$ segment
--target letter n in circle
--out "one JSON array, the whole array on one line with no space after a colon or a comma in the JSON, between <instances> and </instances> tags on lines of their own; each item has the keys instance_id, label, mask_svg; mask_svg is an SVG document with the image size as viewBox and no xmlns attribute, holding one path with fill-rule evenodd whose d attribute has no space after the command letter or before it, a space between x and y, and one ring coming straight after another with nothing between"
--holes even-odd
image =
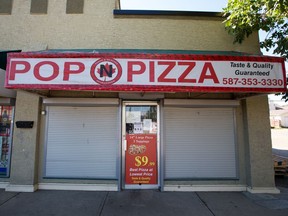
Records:
<instances>
[{"instance_id":1,"label":"letter n in circle","mask_svg":"<svg viewBox=\"0 0 288 216\"><path fill-rule=\"evenodd\" d=\"M108 64L105 65L101 64L100 67L100 77L106 76L111 77L112 77L113 71L112 65L108 65ZM105 74L104 76L104 72L105 70Z\"/></svg>"}]
</instances>

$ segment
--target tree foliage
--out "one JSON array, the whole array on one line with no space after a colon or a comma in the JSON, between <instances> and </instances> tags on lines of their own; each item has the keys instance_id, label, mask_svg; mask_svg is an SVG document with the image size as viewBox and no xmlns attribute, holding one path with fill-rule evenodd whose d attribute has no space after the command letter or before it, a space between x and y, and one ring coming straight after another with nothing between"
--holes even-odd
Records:
<instances>
[{"instance_id":1,"label":"tree foliage","mask_svg":"<svg viewBox=\"0 0 288 216\"><path fill-rule=\"evenodd\" d=\"M234 36L234 43L240 43L246 38L250 36L253 32L261 30L267 32L267 36L264 40L260 42L260 47L266 49L266 51L273 50L273 53L281 56L288 60L288 0L228 0L227 6L223 9L226 19L224 22L226 28L230 34ZM288 100L288 96L287 92L283 94L285 99Z\"/></svg>"},{"instance_id":2,"label":"tree foliage","mask_svg":"<svg viewBox=\"0 0 288 216\"><path fill-rule=\"evenodd\" d=\"M240 43L247 37L256 31L261 30L268 32L266 39L260 44L262 48L269 50L274 47L274 53L279 54L288 60L288 0L228 0L227 8L224 8L224 12L226 16L225 25L229 33L233 35L235 39L234 42L238 42Z\"/></svg>"}]
</instances>

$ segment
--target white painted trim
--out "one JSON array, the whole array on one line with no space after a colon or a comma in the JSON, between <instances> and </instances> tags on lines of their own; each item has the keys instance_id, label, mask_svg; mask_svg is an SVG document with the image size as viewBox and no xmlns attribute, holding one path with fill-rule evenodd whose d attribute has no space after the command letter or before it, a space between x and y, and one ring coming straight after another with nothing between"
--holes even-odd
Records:
<instances>
[{"instance_id":1,"label":"white painted trim","mask_svg":"<svg viewBox=\"0 0 288 216\"><path fill-rule=\"evenodd\" d=\"M82 184L56 183L39 183L38 185L38 189L41 190L68 190L87 191L118 191L118 185L116 184Z\"/></svg>"},{"instance_id":2,"label":"white painted trim","mask_svg":"<svg viewBox=\"0 0 288 216\"><path fill-rule=\"evenodd\" d=\"M46 98L44 99L43 100L43 104L47 105L66 106L71 106L75 105L84 106L103 105L118 105L119 103L119 99L117 98Z\"/></svg>"},{"instance_id":3,"label":"white painted trim","mask_svg":"<svg viewBox=\"0 0 288 216\"><path fill-rule=\"evenodd\" d=\"M33 192L37 190L38 189L37 185L17 185L9 184L5 189L5 191L10 192Z\"/></svg>"},{"instance_id":4,"label":"white painted trim","mask_svg":"<svg viewBox=\"0 0 288 216\"><path fill-rule=\"evenodd\" d=\"M9 184L9 182L0 182L0 187L1 189L5 189Z\"/></svg>"},{"instance_id":5,"label":"white painted trim","mask_svg":"<svg viewBox=\"0 0 288 216\"><path fill-rule=\"evenodd\" d=\"M263 193L274 194L279 194L280 192L280 190L275 187L256 187L250 188L252 187L247 187L247 191L253 194Z\"/></svg>"},{"instance_id":6,"label":"white painted trim","mask_svg":"<svg viewBox=\"0 0 288 216\"><path fill-rule=\"evenodd\" d=\"M234 192L238 192L247 191L251 193L263 193L276 194L280 193L280 189L279 191L276 187L253 187L255 188L248 187L244 185L165 185L163 190L166 191L185 192Z\"/></svg>"},{"instance_id":7,"label":"white painted trim","mask_svg":"<svg viewBox=\"0 0 288 216\"><path fill-rule=\"evenodd\" d=\"M245 185L165 185L164 187L164 191L181 192L223 192L239 192L246 191L247 189Z\"/></svg>"},{"instance_id":8,"label":"white painted trim","mask_svg":"<svg viewBox=\"0 0 288 216\"><path fill-rule=\"evenodd\" d=\"M180 106L199 107L207 106L212 107L235 107L240 105L240 101L236 100L206 100L200 99L196 100L192 99L164 99L164 106Z\"/></svg>"}]
</instances>

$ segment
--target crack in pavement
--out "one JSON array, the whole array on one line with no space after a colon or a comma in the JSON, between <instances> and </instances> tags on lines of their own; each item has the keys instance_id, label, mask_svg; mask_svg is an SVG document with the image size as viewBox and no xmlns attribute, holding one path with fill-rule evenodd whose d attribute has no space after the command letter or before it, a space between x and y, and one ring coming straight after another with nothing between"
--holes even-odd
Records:
<instances>
[{"instance_id":1,"label":"crack in pavement","mask_svg":"<svg viewBox=\"0 0 288 216\"><path fill-rule=\"evenodd\" d=\"M20 192L17 193L13 196L9 198L2 203L0 203L0 208L2 206L6 203L20 194Z\"/></svg>"},{"instance_id":2,"label":"crack in pavement","mask_svg":"<svg viewBox=\"0 0 288 216\"><path fill-rule=\"evenodd\" d=\"M204 205L209 211L213 216L216 216L212 210L213 209L210 209L208 205L200 196L196 191L195 193L198 198Z\"/></svg>"}]
</instances>

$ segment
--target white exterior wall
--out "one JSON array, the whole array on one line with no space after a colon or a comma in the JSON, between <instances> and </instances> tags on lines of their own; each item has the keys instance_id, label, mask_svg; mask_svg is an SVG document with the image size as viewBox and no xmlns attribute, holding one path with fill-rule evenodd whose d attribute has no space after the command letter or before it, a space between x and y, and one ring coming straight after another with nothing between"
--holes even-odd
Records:
<instances>
[{"instance_id":1,"label":"white exterior wall","mask_svg":"<svg viewBox=\"0 0 288 216\"><path fill-rule=\"evenodd\" d=\"M281 126L284 127L288 127L288 115L285 115L281 116Z\"/></svg>"}]
</instances>

